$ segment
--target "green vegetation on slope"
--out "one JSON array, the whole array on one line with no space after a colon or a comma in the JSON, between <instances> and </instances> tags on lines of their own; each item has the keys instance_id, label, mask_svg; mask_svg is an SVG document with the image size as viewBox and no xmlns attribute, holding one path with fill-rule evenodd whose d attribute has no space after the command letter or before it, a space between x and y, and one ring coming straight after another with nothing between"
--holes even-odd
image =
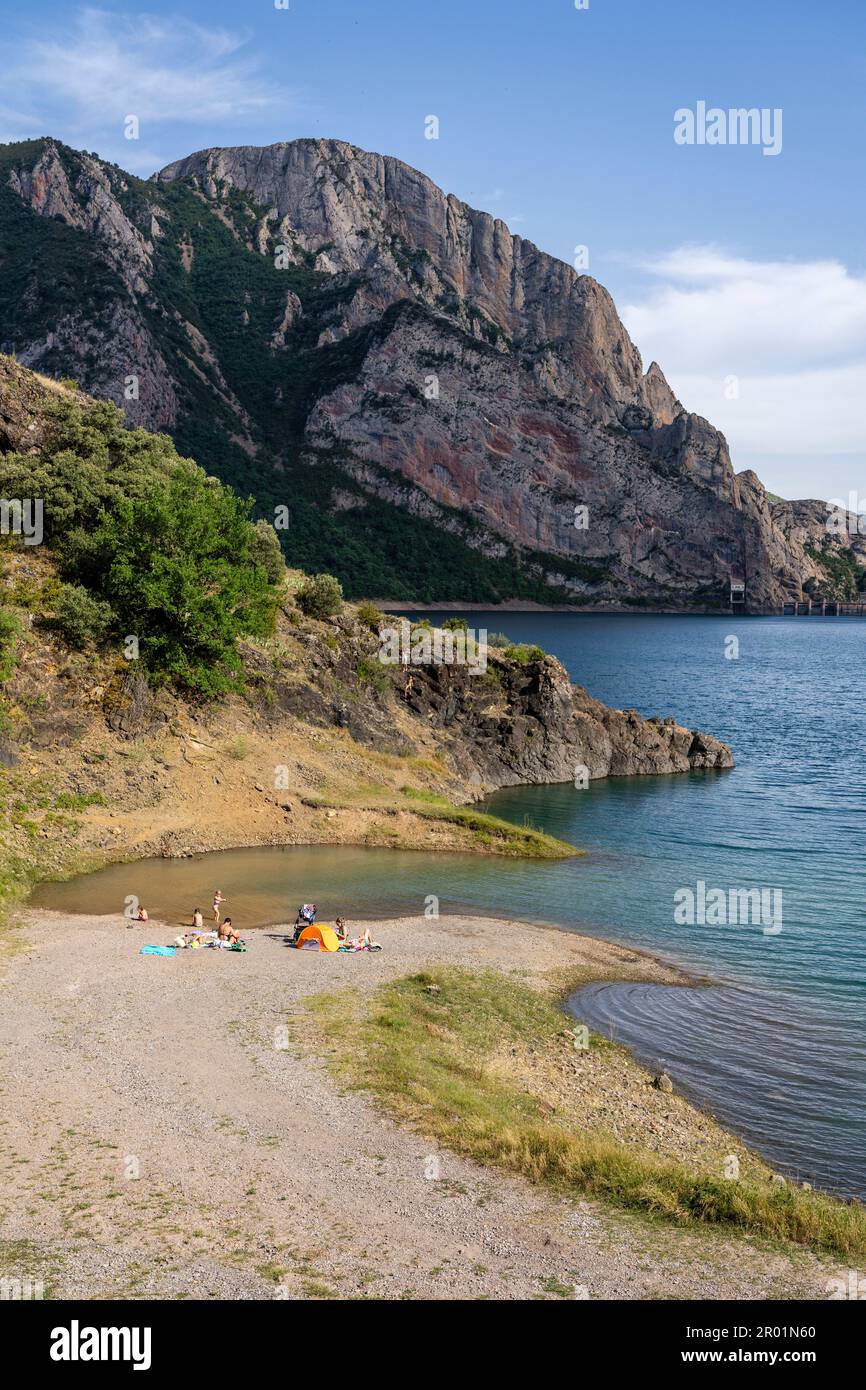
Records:
<instances>
[{"instance_id":1,"label":"green vegetation on slope","mask_svg":"<svg viewBox=\"0 0 866 1390\"><path fill-rule=\"evenodd\" d=\"M65 585L56 587L47 620L75 647L114 641L129 660L139 661L153 683L168 682L191 695L209 699L237 686L242 668L236 642L242 634L264 636L272 626L279 591L269 578L260 534L248 519L251 505L177 453L168 437L124 429L121 411L106 402L85 409L70 397L59 395L45 405L53 429L39 455L10 452L0 456L0 497L36 497L43 501L45 541L54 552Z\"/></svg>"},{"instance_id":2,"label":"green vegetation on slope","mask_svg":"<svg viewBox=\"0 0 866 1390\"><path fill-rule=\"evenodd\" d=\"M591 1195L622 1207L687 1226L713 1226L801 1244L849 1258L866 1254L866 1212L858 1205L847 1205L823 1195L755 1179L733 1182L708 1169L704 1171L622 1143L594 1128L569 1123L515 1076L513 1069L495 1065L497 1057L529 1046L542 1054L562 1046L563 1016L554 1003L536 990L493 971L479 972L443 968L395 981L368 995L346 991L306 1000L329 1050L330 1065L338 1075L371 1094L392 1114L454 1151L566 1191ZM593 1046L610 1047L601 1038Z\"/></svg>"},{"instance_id":3,"label":"green vegetation on slope","mask_svg":"<svg viewBox=\"0 0 866 1390\"><path fill-rule=\"evenodd\" d=\"M848 549L825 547L820 549L808 543L804 548L809 557L822 567L827 577L826 582L812 587L808 581L803 590L808 593L813 589L828 598L842 600L854 601L861 597L866 588L866 567L859 564L853 552Z\"/></svg>"}]
</instances>

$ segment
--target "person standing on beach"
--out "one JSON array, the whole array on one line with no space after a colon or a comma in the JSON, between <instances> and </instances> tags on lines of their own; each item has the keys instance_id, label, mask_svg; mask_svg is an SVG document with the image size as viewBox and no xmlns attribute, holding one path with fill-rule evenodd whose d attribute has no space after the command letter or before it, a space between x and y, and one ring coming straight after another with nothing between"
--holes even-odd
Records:
<instances>
[{"instance_id":1,"label":"person standing on beach","mask_svg":"<svg viewBox=\"0 0 866 1390\"><path fill-rule=\"evenodd\" d=\"M213 917L214 923L218 928L220 920L220 909L221 905L225 900L220 890L216 890L213 899Z\"/></svg>"}]
</instances>

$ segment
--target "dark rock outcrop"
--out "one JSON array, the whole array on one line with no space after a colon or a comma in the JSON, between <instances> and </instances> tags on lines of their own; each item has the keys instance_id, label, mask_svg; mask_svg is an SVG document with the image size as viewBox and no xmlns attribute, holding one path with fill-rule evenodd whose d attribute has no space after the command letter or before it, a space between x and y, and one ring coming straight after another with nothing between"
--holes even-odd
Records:
<instances>
[{"instance_id":1,"label":"dark rock outcrop","mask_svg":"<svg viewBox=\"0 0 866 1390\"><path fill-rule=\"evenodd\" d=\"M671 719L645 719L633 710L621 711L606 706L572 683L562 665L552 656L524 665L490 652L485 675L471 675L465 667L433 666L413 668L413 687L406 704L441 735L444 751L452 765L473 783L487 790L504 786L572 781L579 783L604 777L659 774L734 767L730 748L714 737L684 728Z\"/></svg>"}]
</instances>

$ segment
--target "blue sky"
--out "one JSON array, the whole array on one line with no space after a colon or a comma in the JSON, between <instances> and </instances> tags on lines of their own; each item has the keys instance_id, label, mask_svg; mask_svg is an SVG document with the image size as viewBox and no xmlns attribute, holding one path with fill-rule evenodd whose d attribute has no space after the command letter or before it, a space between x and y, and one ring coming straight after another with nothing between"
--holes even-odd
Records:
<instances>
[{"instance_id":1,"label":"blue sky","mask_svg":"<svg viewBox=\"0 0 866 1390\"><path fill-rule=\"evenodd\" d=\"M611 290L647 365L656 356L682 401L726 430L737 468L755 467L769 487L788 496L866 494L866 281L862 160L866 86L866 6L855 0L591 0L584 11L571 0L293 0L281 11L269 0L195 0L78 6L66 0L44 0L35 11L0 0L6 54L0 101L0 140L50 133L145 175L178 156L209 145L268 142L305 135L336 137L405 159L472 204L493 212L544 249L570 261L578 244L589 247L589 271ZM674 112L703 100L709 107L782 109L782 150L773 158L754 145L682 146L674 143ZM140 139L124 140L123 121L131 113L140 117ZM440 118L439 140L423 136L428 115Z\"/></svg>"}]
</instances>

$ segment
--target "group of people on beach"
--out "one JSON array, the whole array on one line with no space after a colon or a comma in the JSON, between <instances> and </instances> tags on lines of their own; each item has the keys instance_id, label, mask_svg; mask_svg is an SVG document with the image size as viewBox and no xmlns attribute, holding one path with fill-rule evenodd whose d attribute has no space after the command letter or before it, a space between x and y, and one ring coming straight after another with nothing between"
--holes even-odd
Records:
<instances>
[{"instance_id":1,"label":"group of people on beach","mask_svg":"<svg viewBox=\"0 0 866 1390\"><path fill-rule=\"evenodd\" d=\"M239 933L233 925L231 916L221 920L221 908L226 899L218 888L214 894L212 905L213 925L211 929L206 929L202 910L198 906L193 910L190 930L176 940L188 946L194 940L211 940L217 944L231 946L240 945ZM150 919L146 907L140 905L135 915L129 918L130 922L148 923Z\"/></svg>"},{"instance_id":2,"label":"group of people on beach","mask_svg":"<svg viewBox=\"0 0 866 1390\"><path fill-rule=\"evenodd\" d=\"M212 931L216 932L218 940L232 945L239 943L239 934L233 925L231 916L221 920L221 906L227 900L218 888L214 893L212 905L213 923ZM194 932L202 932L204 928L203 914L200 908L196 907L193 912L192 927Z\"/></svg>"},{"instance_id":3,"label":"group of people on beach","mask_svg":"<svg viewBox=\"0 0 866 1390\"><path fill-rule=\"evenodd\" d=\"M381 950L380 945L373 941L368 927L365 927L362 936L350 938L345 920L341 917L336 917L334 927L334 931L340 945L355 951L368 950ZM302 933L306 928L315 924L318 910L314 902L299 906L290 941L291 945L296 946Z\"/></svg>"},{"instance_id":4,"label":"group of people on beach","mask_svg":"<svg viewBox=\"0 0 866 1390\"><path fill-rule=\"evenodd\" d=\"M214 893L212 904L212 928L206 929L202 910L197 906L192 913L191 929L182 936L177 938L177 944L189 945L207 943L229 947L243 945L230 917L221 918L221 907L227 900L218 888ZM340 943L354 950L371 950L382 949L372 939L369 929L365 927L363 935L356 938L350 938L345 920L338 916L335 921L335 933ZM303 929L315 923L317 912L316 904L302 904L298 909L290 944L296 945ZM141 904L133 921L149 922L148 910Z\"/></svg>"}]
</instances>

